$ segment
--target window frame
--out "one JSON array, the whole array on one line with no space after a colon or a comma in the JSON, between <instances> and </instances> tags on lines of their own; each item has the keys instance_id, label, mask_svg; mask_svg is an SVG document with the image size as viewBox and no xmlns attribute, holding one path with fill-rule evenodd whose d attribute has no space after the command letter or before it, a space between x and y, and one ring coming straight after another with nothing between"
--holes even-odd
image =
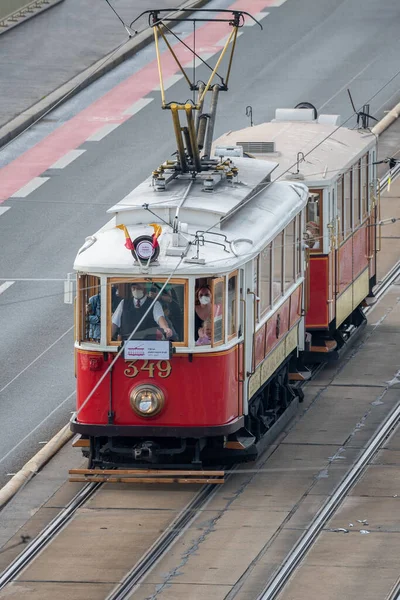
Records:
<instances>
[{"instance_id":1,"label":"window frame","mask_svg":"<svg viewBox=\"0 0 400 600\"><path fill-rule=\"evenodd\" d=\"M106 311L107 327L107 346L121 346L121 340L111 340L112 322L112 312L111 289L113 284L128 284L135 281L139 281L142 282L147 280L156 283L164 284L168 277L151 277L144 275L140 276L123 276L107 277L107 307ZM189 299L189 280L181 278L174 278L168 281L168 285L184 285L184 306L182 307L183 315L183 323L184 339L180 342L171 342L173 347L188 347L188 321Z\"/></svg>"},{"instance_id":2,"label":"window frame","mask_svg":"<svg viewBox=\"0 0 400 600\"><path fill-rule=\"evenodd\" d=\"M284 266L283 289L284 295L288 289L297 281L296 266L296 220L293 218L286 226L284 230ZM292 253L292 270L291 274L292 278L290 283L287 282L287 274L286 270L287 264L286 255L289 245L287 242L287 231L290 226L293 231L293 236L292 234L293 241L291 245Z\"/></svg>"},{"instance_id":3,"label":"window frame","mask_svg":"<svg viewBox=\"0 0 400 600\"><path fill-rule=\"evenodd\" d=\"M323 216L323 204L324 190L321 188L309 188L309 195L305 209L306 231L307 229L307 225L310 221L308 210L309 206L310 199L312 195L318 195L318 207L319 211L318 218L318 224L319 234L317 240L319 243L319 248L308 247L311 253L323 253L323 227L324 223Z\"/></svg>"},{"instance_id":4,"label":"window frame","mask_svg":"<svg viewBox=\"0 0 400 600\"><path fill-rule=\"evenodd\" d=\"M352 168L351 168L345 172L343 178L343 212L345 216L343 231L343 240L347 240L352 235L353 231L353 196L352 183L353 179L352 174ZM348 206L345 201L346 199L345 195L346 193L346 177L348 177L348 187L350 195L349 202ZM348 216L350 221L348 224Z\"/></svg>"},{"instance_id":5,"label":"window frame","mask_svg":"<svg viewBox=\"0 0 400 600\"><path fill-rule=\"evenodd\" d=\"M226 304L226 276L214 278L211 280L212 306L212 319L211 324L212 328L211 337L211 346L212 348L220 346L225 344L225 322L226 314L225 316ZM214 341L215 321L214 306L215 308L215 287L222 282L222 290L223 296L221 304L222 308L222 337L221 341L216 342Z\"/></svg>"},{"instance_id":6,"label":"window frame","mask_svg":"<svg viewBox=\"0 0 400 600\"><path fill-rule=\"evenodd\" d=\"M228 341L232 340L233 338L237 337L238 333L238 313L239 297L238 293L239 289L239 272L237 268L236 270L231 273L227 276L227 289L226 293L227 309L226 314L228 322L227 325L227 337ZM228 304L229 300L229 282L232 277L236 277L235 290L235 297L234 301L235 305L234 316L235 317L234 324L234 332L229 335L229 323L230 305Z\"/></svg>"},{"instance_id":7,"label":"window frame","mask_svg":"<svg viewBox=\"0 0 400 600\"><path fill-rule=\"evenodd\" d=\"M271 296L271 308L275 306L280 300L283 296L283 290L284 268L284 231L282 230L274 238L271 243L272 247L271 256L271 262L272 266L271 275L271 287L272 291ZM275 248L275 244L279 237L281 237L280 267L280 295L275 298L274 292L275 274L275 255L276 257Z\"/></svg>"},{"instance_id":8,"label":"window frame","mask_svg":"<svg viewBox=\"0 0 400 600\"><path fill-rule=\"evenodd\" d=\"M79 273L77 279L77 297L78 299L76 311L76 316L77 320L76 327L76 333L75 337L78 344L87 343L100 345L101 341L101 330L99 340L97 341L90 340L86 335L86 330L90 330L86 320L86 308L89 298L101 292L101 277L98 275L93 275L89 273ZM103 312L103 303L101 303L101 320Z\"/></svg>"},{"instance_id":9,"label":"window frame","mask_svg":"<svg viewBox=\"0 0 400 600\"><path fill-rule=\"evenodd\" d=\"M257 258L257 280L256 293L258 298L260 298L260 302L257 302L257 320L261 321L264 316L268 313L272 306L272 241L261 250L261 251ZM262 304L262 287L261 282L262 258L262 254L267 250L269 250L269 280L268 284L269 292L269 302L263 309Z\"/></svg>"},{"instance_id":10,"label":"window frame","mask_svg":"<svg viewBox=\"0 0 400 600\"><path fill-rule=\"evenodd\" d=\"M370 204L369 199L370 186L369 183L369 151L361 158L361 167L362 175L361 179L362 191L361 196L362 208L361 206L363 220L368 217Z\"/></svg>"},{"instance_id":11,"label":"window frame","mask_svg":"<svg viewBox=\"0 0 400 600\"><path fill-rule=\"evenodd\" d=\"M361 158L353 165L352 184L353 212L353 227L354 231L357 227L359 227L362 221L362 208L361 204L362 200L361 187ZM356 182L358 182L358 192L357 194L356 187Z\"/></svg>"},{"instance_id":12,"label":"window frame","mask_svg":"<svg viewBox=\"0 0 400 600\"><path fill-rule=\"evenodd\" d=\"M339 223L338 230L339 228L338 234L339 240L341 243L344 239L344 229L345 225L344 210L343 202L344 194L344 176L342 173L337 180L336 191L336 208L338 216Z\"/></svg>"}]
</instances>

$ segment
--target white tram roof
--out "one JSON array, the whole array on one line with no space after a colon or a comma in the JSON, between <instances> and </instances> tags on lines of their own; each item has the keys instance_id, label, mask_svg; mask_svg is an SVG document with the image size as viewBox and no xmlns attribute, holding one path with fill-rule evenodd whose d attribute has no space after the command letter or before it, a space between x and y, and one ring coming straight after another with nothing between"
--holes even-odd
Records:
<instances>
[{"instance_id":1,"label":"white tram roof","mask_svg":"<svg viewBox=\"0 0 400 600\"><path fill-rule=\"evenodd\" d=\"M343 127L338 128L339 115L322 115L316 120L310 119L310 111L306 109L278 109L276 120L235 131L229 131L214 142L213 148L237 146L244 142L244 151L259 159L278 162L280 166L273 172L272 180L281 179L296 180L297 163L298 153L302 152L305 156L305 161L299 162L300 180L310 187L324 187L332 184L336 178L368 151L376 142L376 136L365 130L353 130Z\"/></svg>"},{"instance_id":2,"label":"white tram roof","mask_svg":"<svg viewBox=\"0 0 400 600\"><path fill-rule=\"evenodd\" d=\"M198 247L201 264L191 261L197 254L197 246L192 246L174 275L217 274L231 270L251 259L283 229L307 203L308 189L300 182L279 182L268 184L268 176L276 165L264 161L243 159L234 159L234 165L239 168L238 182L233 184L222 180L211 193L203 192L203 180L195 181L179 213L181 228L179 250L172 249L173 239L172 227L162 221L172 222L177 208L187 190L190 180L177 179L166 186L166 191L156 192L149 178L108 211L115 216L82 246L75 260L74 269L78 271L99 274L140 276L141 272L130 251L124 247L125 239L123 232L116 228L117 224L125 224L132 240L142 235L150 235L154 232L149 223L159 223L163 229L159 239L160 253L157 263L150 263L147 275L153 277L167 275L175 269L188 242L194 240L194 233L204 230L204 244ZM152 212L142 208L147 203Z\"/></svg>"}]
</instances>

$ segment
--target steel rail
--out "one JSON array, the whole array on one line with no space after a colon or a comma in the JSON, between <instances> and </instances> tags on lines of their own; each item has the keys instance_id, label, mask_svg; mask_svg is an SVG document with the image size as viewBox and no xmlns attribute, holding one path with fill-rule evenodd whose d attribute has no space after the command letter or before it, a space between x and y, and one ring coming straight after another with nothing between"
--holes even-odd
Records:
<instances>
[{"instance_id":1,"label":"steel rail","mask_svg":"<svg viewBox=\"0 0 400 600\"><path fill-rule=\"evenodd\" d=\"M207 484L198 493L182 512L177 517L169 526L167 530L162 534L127 575L123 581L106 598L106 600L124 600L130 597L135 588L148 573L156 563L170 548L181 534L189 527L191 523L197 516L200 509L210 500L214 493L218 490L219 486L215 484Z\"/></svg>"},{"instance_id":2,"label":"steel rail","mask_svg":"<svg viewBox=\"0 0 400 600\"><path fill-rule=\"evenodd\" d=\"M63 510L59 513L25 549L3 572L0 576L0 590L17 576L20 571L32 561L36 556L68 522L79 508L97 491L102 484L100 483L90 483L85 485Z\"/></svg>"},{"instance_id":3,"label":"steel rail","mask_svg":"<svg viewBox=\"0 0 400 600\"><path fill-rule=\"evenodd\" d=\"M337 487L332 495L318 513L308 529L303 535L291 552L287 555L281 568L267 585L263 591L257 598L257 600L273 600L282 589L295 569L306 554L330 518L339 506L349 491L359 479L371 459L380 448L383 442L394 429L398 426L400 419L400 404L393 409L380 428L373 437L370 443L347 474L343 480Z\"/></svg>"}]
</instances>

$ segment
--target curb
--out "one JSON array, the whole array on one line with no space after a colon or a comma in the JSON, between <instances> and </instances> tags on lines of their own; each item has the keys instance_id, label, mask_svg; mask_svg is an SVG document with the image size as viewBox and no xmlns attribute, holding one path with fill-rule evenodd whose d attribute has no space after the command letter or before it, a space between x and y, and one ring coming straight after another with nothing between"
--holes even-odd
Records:
<instances>
[{"instance_id":1,"label":"curb","mask_svg":"<svg viewBox=\"0 0 400 600\"><path fill-rule=\"evenodd\" d=\"M128 41L117 51L112 51L79 74L19 115L0 128L0 148L23 132L27 128L32 125L53 108L67 100L95 81L149 44L154 40L153 29L147 29ZM179 8L187 8L195 10L207 4L210 0L186 0ZM183 12L174 12L178 18Z\"/></svg>"},{"instance_id":2,"label":"curb","mask_svg":"<svg viewBox=\"0 0 400 600\"><path fill-rule=\"evenodd\" d=\"M32 458L23 466L21 470L16 473L4 487L0 489L0 509L4 508L7 503L23 486L29 482L32 477L36 475L39 471L73 436L68 423Z\"/></svg>"},{"instance_id":3,"label":"curb","mask_svg":"<svg viewBox=\"0 0 400 600\"><path fill-rule=\"evenodd\" d=\"M0 35L6 33L15 27L53 7L64 0L43 0L43 3L39 0L35 1L27 2L27 3L11 13L1 18L0 19Z\"/></svg>"},{"instance_id":4,"label":"curb","mask_svg":"<svg viewBox=\"0 0 400 600\"><path fill-rule=\"evenodd\" d=\"M374 134L379 136L384 131L400 116L400 102L394 108L385 115L371 130Z\"/></svg>"}]
</instances>

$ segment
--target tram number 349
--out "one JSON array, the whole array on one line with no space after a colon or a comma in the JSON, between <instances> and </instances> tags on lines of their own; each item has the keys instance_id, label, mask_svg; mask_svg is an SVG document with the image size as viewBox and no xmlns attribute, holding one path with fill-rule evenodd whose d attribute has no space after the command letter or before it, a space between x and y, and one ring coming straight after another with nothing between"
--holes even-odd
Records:
<instances>
[{"instance_id":1,"label":"tram number 349","mask_svg":"<svg viewBox=\"0 0 400 600\"><path fill-rule=\"evenodd\" d=\"M128 367L124 371L124 375L130 378L134 378L141 372L148 372L149 378L154 378L155 374L161 378L166 378L170 376L172 368L170 362L166 360L161 360L156 363L148 360L140 361L140 366L135 366L139 361L136 359L128 363Z\"/></svg>"}]
</instances>

